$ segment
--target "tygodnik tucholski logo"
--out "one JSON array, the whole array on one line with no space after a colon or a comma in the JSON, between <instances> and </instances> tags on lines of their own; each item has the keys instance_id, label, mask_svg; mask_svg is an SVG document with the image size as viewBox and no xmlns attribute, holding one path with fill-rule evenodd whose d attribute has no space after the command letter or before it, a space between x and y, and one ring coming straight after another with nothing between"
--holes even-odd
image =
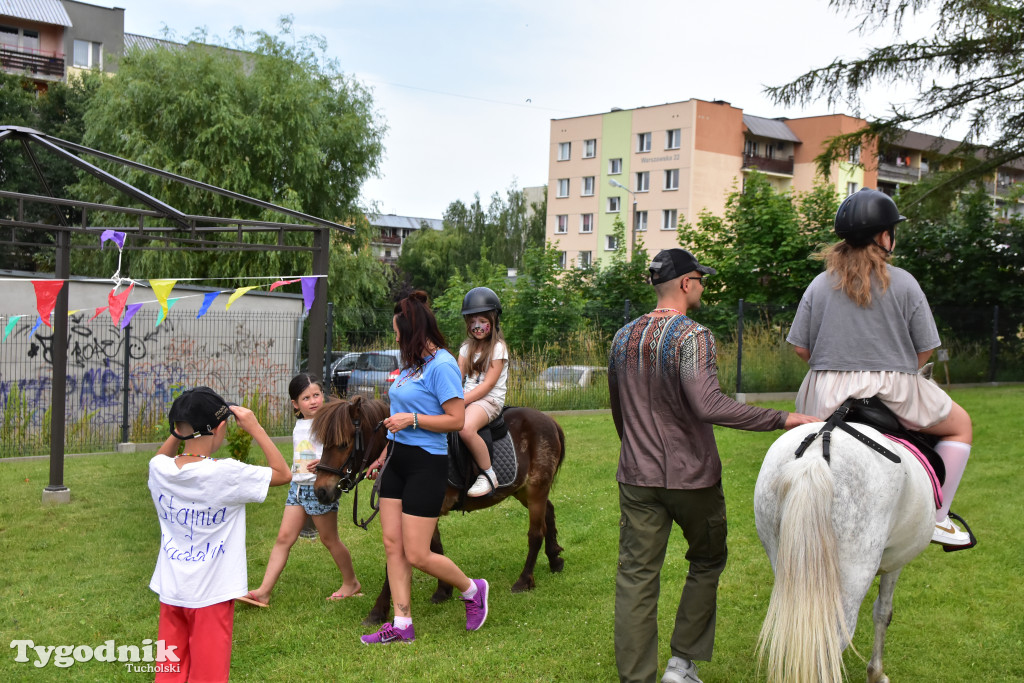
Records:
<instances>
[{"instance_id":1,"label":"tygodnik tucholski logo","mask_svg":"<svg viewBox=\"0 0 1024 683\"><path fill-rule=\"evenodd\" d=\"M94 647L87 645L36 645L31 639L11 640L10 648L16 650L15 662L24 663L32 662L34 667L41 668L51 665L60 668L68 668L77 663L92 661L122 663L128 671L153 673L157 672L174 673L180 672L179 656L174 652L178 646L166 646L163 640L144 639L141 645L116 645L114 640L107 640L101 645Z\"/></svg>"}]
</instances>

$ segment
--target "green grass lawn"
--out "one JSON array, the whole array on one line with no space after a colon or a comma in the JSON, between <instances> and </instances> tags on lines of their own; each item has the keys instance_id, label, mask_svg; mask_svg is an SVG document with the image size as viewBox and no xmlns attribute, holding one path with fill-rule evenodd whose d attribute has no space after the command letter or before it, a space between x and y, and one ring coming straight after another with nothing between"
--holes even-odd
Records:
<instances>
[{"instance_id":1,"label":"green grass lawn","mask_svg":"<svg viewBox=\"0 0 1024 683\"><path fill-rule=\"evenodd\" d=\"M493 509L441 520L447 551L470 576L487 578L492 585L491 613L482 631L466 633L462 603L429 604L434 581L416 572L412 600L418 640L413 645L367 648L357 638L370 630L360 624L383 577L383 552L376 522L367 533L351 526L351 496L344 497L340 518L341 536L351 549L367 597L327 603L324 598L340 586L340 576L320 543L299 539L267 610L236 607L232 675L235 680L609 681L617 679L613 648L613 600L617 545L616 438L609 415L593 414L558 418L567 434L568 453L552 494L566 563L564 573L550 574L541 555L535 591L514 595L509 591L525 559L527 520L525 509L512 499ZM156 637L158 601L147 586L156 560L159 533L146 484L148 454L77 457L66 461L65 480L73 493L70 506L42 507L39 500L49 472L46 461L0 462L0 680L139 681L153 675L128 672L118 663L89 662L62 669L15 662L10 641L29 638L39 645L140 644ZM976 427L974 454L955 506L981 538L974 551L946 554L933 545L905 570L896 592L896 611L887 642L886 669L894 681L1024 681L1024 621L1021 617L1024 591L1018 576L1024 564L1020 461L1024 453L1024 428L1018 409L1024 402L1024 387L956 390L954 396L973 416ZM752 494L761 459L777 434L759 434L718 430L730 519L730 560L721 582L715 658L700 668L705 682L756 681L755 643L772 585L771 571L753 528ZM264 504L248 506L248 562L250 586L258 584L279 525L286 489L276 488ZM660 618L661 666L669 656L667 642L686 571L682 535L674 533L663 573ZM871 653L870 593L863 606L854 644L861 653ZM864 680L864 665L849 651L845 658L851 681Z\"/></svg>"}]
</instances>

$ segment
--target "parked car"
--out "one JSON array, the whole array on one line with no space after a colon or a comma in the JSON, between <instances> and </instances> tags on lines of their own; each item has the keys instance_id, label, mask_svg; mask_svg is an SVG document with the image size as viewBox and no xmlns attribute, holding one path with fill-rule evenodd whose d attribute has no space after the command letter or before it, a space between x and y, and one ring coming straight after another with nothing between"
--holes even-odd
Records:
<instances>
[{"instance_id":1,"label":"parked car","mask_svg":"<svg viewBox=\"0 0 1024 683\"><path fill-rule=\"evenodd\" d=\"M370 397L385 397L400 371L400 350L395 350L370 351L361 353L356 361L355 366L350 375L347 388L350 395L359 394Z\"/></svg>"},{"instance_id":2,"label":"parked car","mask_svg":"<svg viewBox=\"0 0 1024 683\"><path fill-rule=\"evenodd\" d=\"M363 354L357 352L350 352L345 354L340 358L335 360L331 367L331 382L334 392L341 396L346 396L350 376L357 363L358 358Z\"/></svg>"},{"instance_id":3,"label":"parked car","mask_svg":"<svg viewBox=\"0 0 1024 683\"><path fill-rule=\"evenodd\" d=\"M593 385L598 378L607 379L607 367L599 366L567 365L565 366L551 366L542 371L539 376L537 385L551 391L575 388L584 388Z\"/></svg>"},{"instance_id":4,"label":"parked car","mask_svg":"<svg viewBox=\"0 0 1024 683\"><path fill-rule=\"evenodd\" d=\"M331 366L346 354L346 352L331 351L329 356ZM308 358L303 358L300 362L298 372L309 372ZM313 369L312 374L318 377L322 374L322 370ZM327 352L325 349L325 356L328 356Z\"/></svg>"}]
</instances>

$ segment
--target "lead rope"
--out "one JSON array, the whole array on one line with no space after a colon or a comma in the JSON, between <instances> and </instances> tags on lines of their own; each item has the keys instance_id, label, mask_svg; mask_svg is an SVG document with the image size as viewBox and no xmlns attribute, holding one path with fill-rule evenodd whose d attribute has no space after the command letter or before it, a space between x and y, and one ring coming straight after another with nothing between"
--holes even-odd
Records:
<instances>
[{"instance_id":1,"label":"lead rope","mask_svg":"<svg viewBox=\"0 0 1024 683\"><path fill-rule=\"evenodd\" d=\"M356 526L368 531L368 526L379 512L379 489L385 469L390 461L394 446L394 440L389 440L388 452L375 480L371 491L370 506L373 512L369 517L361 521L358 521L358 488L354 488L352 521ZM374 429L375 434L383 425L383 421L380 421ZM361 446L362 441L360 432L356 442ZM365 472L360 473L360 482L365 476Z\"/></svg>"}]
</instances>

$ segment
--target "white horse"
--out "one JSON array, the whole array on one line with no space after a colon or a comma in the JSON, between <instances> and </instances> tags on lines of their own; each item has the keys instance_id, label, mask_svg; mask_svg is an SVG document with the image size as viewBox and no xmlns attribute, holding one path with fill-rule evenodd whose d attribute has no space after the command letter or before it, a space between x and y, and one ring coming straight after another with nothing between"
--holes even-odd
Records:
<instances>
[{"instance_id":1,"label":"white horse","mask_svg":"<svg viewBox=\"0 0 1024 683\"><path fill-rule=\"evenodd\" d=\"M850 425L900 457L897 464L839 429L831 432L830 463L823 456L823 439L819 436L798 459L795 454L803 439L823 427L820 423L801 426L781 436L768 451L756 483L754 501L757 532L775 572L775 582L758 646L761 662L767 657L767 678L772 683L841 682L844 674L842 651L850 644L862 602L876 574L882 577L873 610L874 642L867 672L868 683L889 683L881 665L885 634L892 617L894 588L902 568L928 546L935 526L935 505L928 475L908 450L865 425Z\"/></svg>"}]
</instances>

